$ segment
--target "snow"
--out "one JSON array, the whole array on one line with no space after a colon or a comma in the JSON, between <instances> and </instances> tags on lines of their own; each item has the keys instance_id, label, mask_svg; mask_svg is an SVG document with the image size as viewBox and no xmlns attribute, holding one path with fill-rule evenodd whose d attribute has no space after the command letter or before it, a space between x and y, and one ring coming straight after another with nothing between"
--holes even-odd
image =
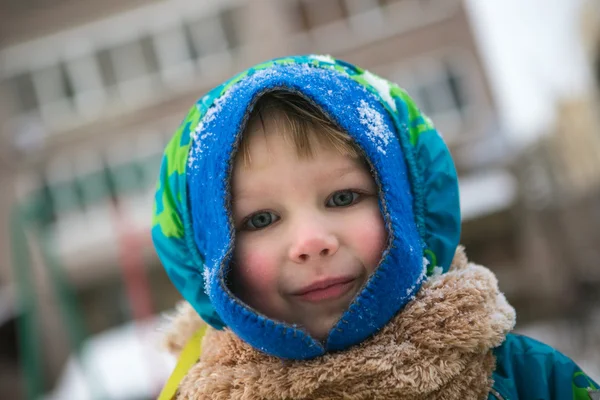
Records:
<instances>
[{"instance_id":1,"label":"snow","mask_svg":"<svg viewBox=\"0 0 600 400\"><path fill-rule=\"evenodd\" d=\"M438 266L435 266L433 269L432 273L431 278L439 276L443 274L443 268ZM423 257L423 267L426 271L428 269L426 268L430 265L430 261L425 257Z\"/></svg>"},{"instance_id":2,"label":"snow","mask_svg":"<svg viewBox=\"0 0 600 400\"><path fill-rule=\"evenodd\" d=\"M335 64L335 60L329 55L311 55L310 57L317 60L328 63Z\"/></svg>"},{"instance_id":3,"label":"snow","mask_svg":"<svg viewBox=\"0 0 600 400\"><path fill-rule=\"evenodd\" d=\"M423 262L423 265L421 273L418 278L416 282L406 291L406 296L411 296L412 299L416 295L415 290L417 286L418 286L426 279L427 275L427 266L429 262L427 260L427 263Z\"/></svg>"},{"instance_id":4,"label":"snow","mask_svg":"<svg viewBox=\"0 0 600 400\"><path fill-rule=\"evenodd\" d=\"M189 167L192 167L195 161L208 147L204 141L209 137L213 136L213 132L208 132L201 135L195 139L192 153L188 156L188 163Z\"/></svg>"},{"instance_id":5,"label":"snow","mask_svg":"<svg viewBox=\"0 0 600 400\"><path fill-rule=\"evenodd\" d=\"M208 137L212 136L212 132L203 132L206 126L212 122L216 118L216 114L221 110L223 104L231 95L231 90L229 90L214 101L213 105L212 105L201 119L191 135L191 139L194 144L193 148L188 157L188 167L192 167L196 159L207 148L203 141Z\"/></svg>"},{"instance_id":6,"label":"snow","mask_svg":"<svg viewBox=\"0 0 600 400\"><path fill-rule=\"evenodd\" d=\"M205 264L203 267L204 288L205 293L209 296L210 288L210 284L212 283L212 279L213 275L210 269Z\"/></svg>"},{"instance_id":7,"label":"snow","mask_svg":"<svg viewBox=\"0 0 600 400\"><path fill-rule=\"evenodd\" d=\"M360 122L368 128L366 133L371 142L375 144L378 151L385 155L386 153L385 148L393 138L393 135L384 122L384 117L376 110L370 107L366 101L361 100L358 109L360 117Z\"/></svg>"},{"instance_id":8,"label":"snow","mask_svg":"<svg viewBox=\"0 0 600 400\"><path fill-rule=\"evenodd\" d=\"M381 97L388 105L393 111L397 110L395 102L392 97L390 93L390 86L389 82L367 71L361 76L372 86L376 89Z\"/></svg>"},{"instance_id":9,"label":"snow","mask_svg":"<svg viewBox=\"0 0 600 400\"><path fill-rule=\"evenodd\" d=\"M155 398L175 366L176 359L159 349L159 334L156 330L158 319L136 324L130 323L93 336L84 343L82 359L85 369L72 355L53 392L44 397L44 400L68 400L72 399L85 400L97 398L112 400L139 398Z\"/></svg>"},{"instance_id":10,"label":"snow","mask_svg":"<svg viewBox=\"0 0 600 400\"><path fill-rule=\"evenodd\" d=\"M512 308L507 301L505 296L503 293L499 293L496 297L496 301L497 309L492 313L490 317L492 322L496 324L505 324L507 319L505 313Z\"/></svg>"},{"instance_id":11,"label":"snow","mask_svg":"<svg viewBox=\"0 0 600 400\"><path fill-rule=\"evenodd\" d=\"M262 81L268 78L278 75L278 67L279 66L275 65L255 72L250 76L243 79L243 82L248 85L254 87L258 86L259 81ZM305 66L309 69L311 67Z\"/></svg>"}]
</instances>

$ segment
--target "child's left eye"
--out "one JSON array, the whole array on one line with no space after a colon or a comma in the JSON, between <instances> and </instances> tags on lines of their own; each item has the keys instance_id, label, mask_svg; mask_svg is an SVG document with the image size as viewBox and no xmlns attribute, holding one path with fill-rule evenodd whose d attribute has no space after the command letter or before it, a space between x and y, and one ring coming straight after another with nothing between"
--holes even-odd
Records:
<instances>
[{"instance_id":1,"label":"child's left eye","mask_svg":"<svg viewBox=\"0 0 600 400\"><path fill-rule=\"evenodd\" d=\"M244 221L244 227L248 230L258 230L263 229L267 227L278 220L279 220L279 217L273 213L268 211L261 211L252 215Z\"/></svg>"},{"instance_id":2,"label":"child's left eye","mask_svg":"<svg viewBox=\"0 0 600 400\"><path fill-rule=\"evenodd\" d=\"M343 190L334 193L327 201L326 206L329 207L346 207L351 205L356 202L356 201L360 196L360 194L351 190Z\"/></svg>"}]
</instances>

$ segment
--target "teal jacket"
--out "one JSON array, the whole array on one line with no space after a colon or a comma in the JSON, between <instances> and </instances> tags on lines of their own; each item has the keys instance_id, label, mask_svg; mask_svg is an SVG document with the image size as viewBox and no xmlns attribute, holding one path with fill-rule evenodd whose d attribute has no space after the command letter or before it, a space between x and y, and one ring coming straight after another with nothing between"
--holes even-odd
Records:
<instances>
[{"instance_id":1,"label":"teal jacket","mask_svg":"<svg viewBox=\"0 0 600 400\"><path fill-rule=\"evenodd\" d=\"M458 245L461 222L457 175L451 155L440 134L403 89L361 68L329 56L307 55L271 60L252 67L218 86L196 102L166 148L157 188L153 219L152 236L158 254L175 286L206 322L218 330L226 327L255 348L276 357L297 360L311 359L333 351L340 351L362 342L390 321L410 300L428 276L448 271ZM251 108L258 97L272 90L284 90L300 94L320 108L362 149L378 180L381 211L390 232L390 243L373 275L331 332L324 346L298 327L265 316L237 299L228 288L226 279L234 242L230 210L229 178L231 162ZM585 399L597 386L569 359L545 345L517 335L509 335L505 343L496 350L497 366L491 398L515 399Z\"/></svg>"},{"instance_id":2,"label":"teal jacket","mask_svg":"<svg viewBox=\"0 0 600 400\"><path fill-rule=\"evenodd\" d=\"M586 375L571 359L549 346L528 337L516 334L509 334L503 344L494 350L497 361L496 369L493 375L494 385L487 399L496 400L588 400L600 397L590 394L600 389L599 385Z\"/></svg>"}]
</instances>

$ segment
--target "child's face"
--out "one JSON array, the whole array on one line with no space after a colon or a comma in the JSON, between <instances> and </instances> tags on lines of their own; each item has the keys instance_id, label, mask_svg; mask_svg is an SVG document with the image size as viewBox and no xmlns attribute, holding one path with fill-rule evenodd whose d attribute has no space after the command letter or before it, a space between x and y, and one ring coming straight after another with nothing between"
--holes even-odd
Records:
<instances>
[{"instance_id":1,"label":"child's face","mask_svg":"<svg viewBox=\"0 0 600 400\"><path fill-rule=\"evenodd\" d=\"M295 149L276 130L276 124L267 124L264 131L252 125L246 131L251 162L246 165L236 158L232 180L233 212L237 231L232 269L232 289L240 299L259 312L274 319L303 327L316 339L323 341L378 265L386 245L387 235L378 204L377 187L369 171L361 161L315 144L313 158L299 158Z\"/></svg>"}]
</instances>

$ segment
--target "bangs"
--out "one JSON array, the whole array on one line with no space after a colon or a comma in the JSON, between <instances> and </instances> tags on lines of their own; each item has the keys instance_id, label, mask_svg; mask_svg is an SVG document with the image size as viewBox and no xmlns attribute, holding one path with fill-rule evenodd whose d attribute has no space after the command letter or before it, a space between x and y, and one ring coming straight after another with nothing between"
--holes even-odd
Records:
<instances>
[{"instance_id":1,"label":"bangs","mask_svg":"<svg viewBox=\"0 0 600 400\"><path fill-rule=\"evenodd\" d=\"M275 91L266 94L258 100L249 118L247 126L259 125L266 133L265 121L276 124L278 133L295 149L299 158L312 158L316 147L321 146L335 151L339 154L355 158L362 158L362 153L348 134L342 130L332 121L316 106L297 94L283 91ZM246 167L251 161L248 142L245 131L242 136L238 156Z\"/></svg>"}]
</instances>

